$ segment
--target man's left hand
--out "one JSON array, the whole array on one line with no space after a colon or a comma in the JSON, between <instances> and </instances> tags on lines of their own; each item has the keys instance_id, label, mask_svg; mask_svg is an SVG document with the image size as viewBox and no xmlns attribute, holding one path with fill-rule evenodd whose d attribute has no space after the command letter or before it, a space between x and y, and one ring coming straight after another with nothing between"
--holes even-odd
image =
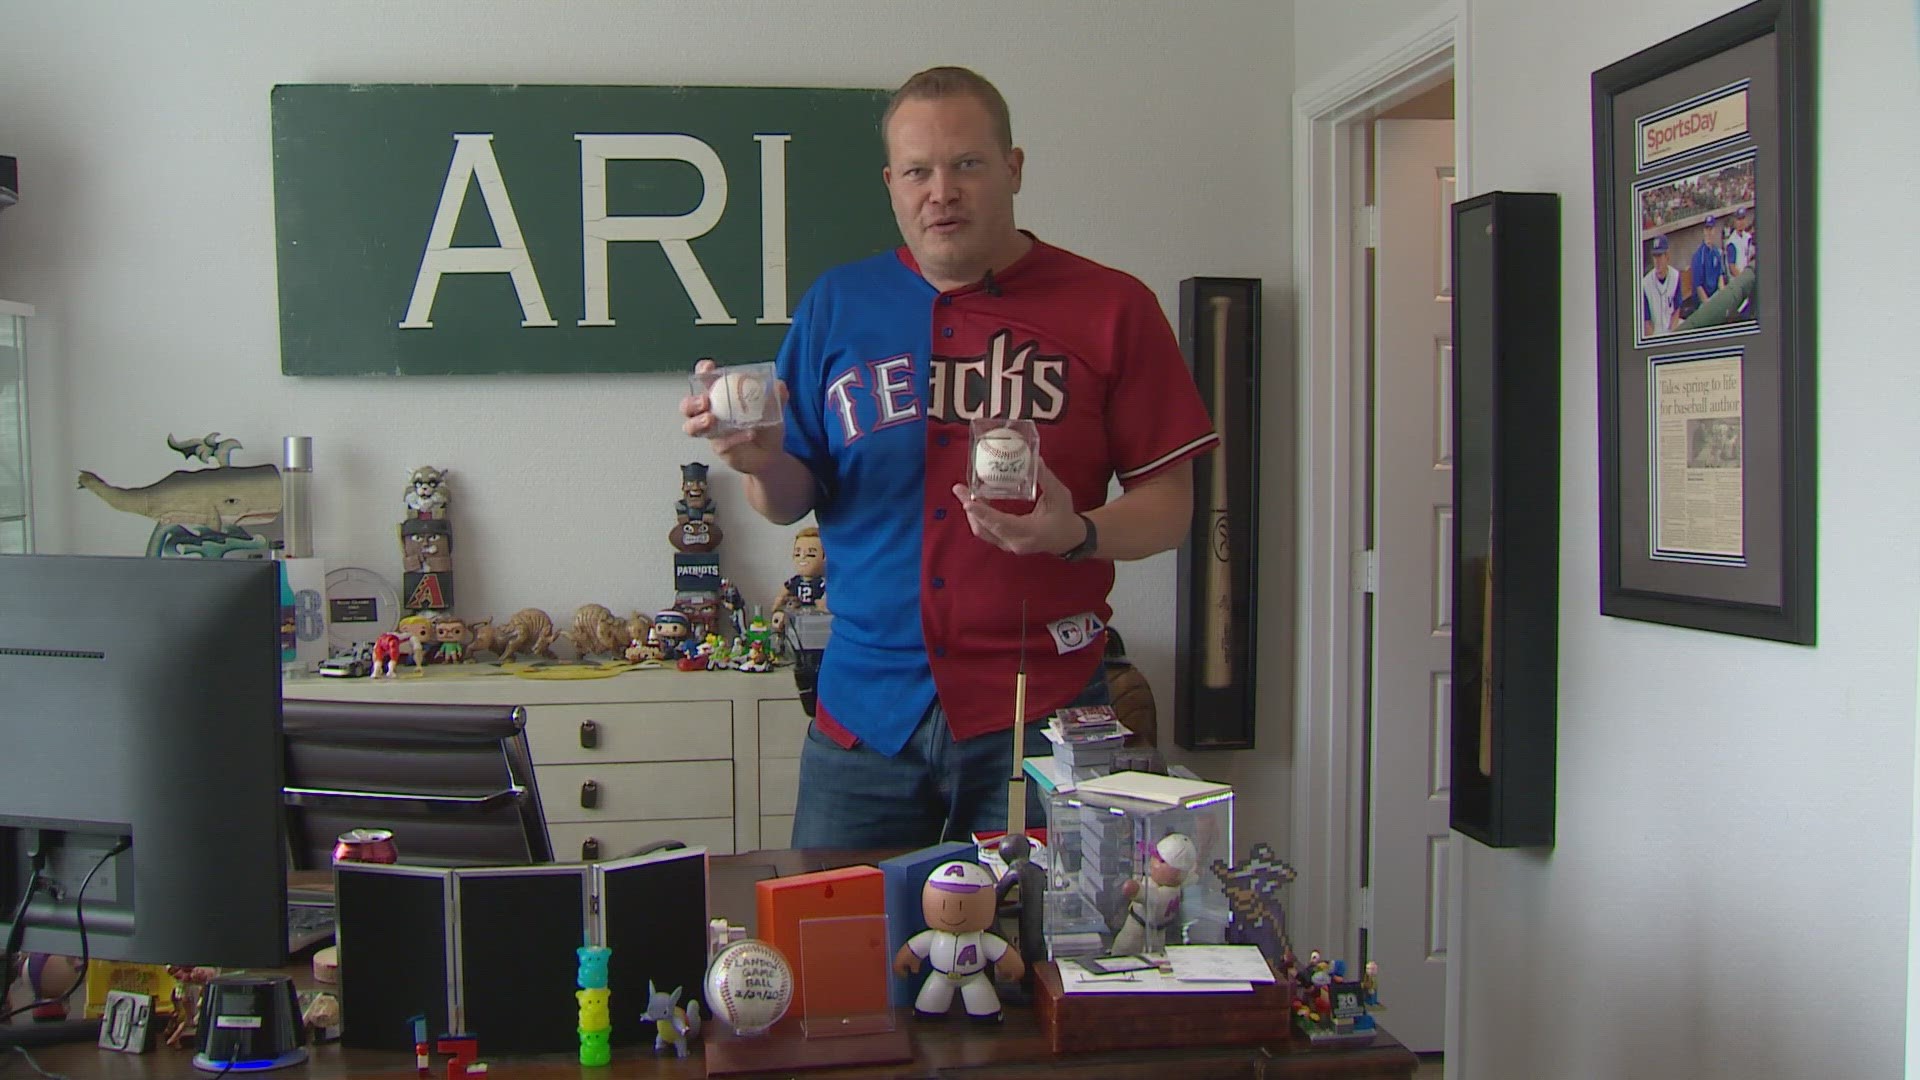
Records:
<instances>
[{"instance_id":1,"label":"man's left hand","mask_svg":"<svg viewBox=\"0 0 1920 1080\"><path fill-rule=\"evenodd\" d=\"M976 497L965 484L955 484L951 490L964 508L974 535L995 546L1015 554L1063 554L1081 544L1086 535L1086 526L1074 509L1071 494L1042 459L1039 464L1038 496L1031 512L1021 515L1009 514L995 508L986 500Z\"/></svg>"}]
</instances>

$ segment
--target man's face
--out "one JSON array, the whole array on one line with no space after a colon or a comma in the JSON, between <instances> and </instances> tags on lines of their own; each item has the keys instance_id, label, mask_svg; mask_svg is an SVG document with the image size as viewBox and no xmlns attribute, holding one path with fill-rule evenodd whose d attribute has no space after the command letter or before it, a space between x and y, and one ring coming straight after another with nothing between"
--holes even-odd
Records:
<instances>
[{"instance_id":1,"label":"man's face","mask_svg":"<svg viewBox=\"0 0 1920 1080\"><path fill-rule=\"evenodd\" d=\"M1023 158L1021 149L1003 150L989 111L973 94L963 94L935 99L911 99L898 106L886 129L888 161L883 173L900 233L925 275L939 287L949 288L977 280L1018 241L1012 198L1020 190Z\"/></svg>"},{"instance_id":2,"label":"man's face","mask_svg":"<svg viewBox=\"0 0 1920 1080\"><path fill-rule=\"evenodd\" d=\"M1670 259L1669 252L1662 250L1654 253L1654 265L1660 276L1664 278L1670 266Z\"/></svg>"},{"instance_id":3,"label":"man's face","mask_svg":"<svg viewBox=\"0 0 1920 1080\"><path fill-rule=\"evenodd\" d=\"M810 536L796 539L793 550L793 563L800 576L811 577L821 576L824 570L824 558L823 549L819 538Z\"/></svg>"}]
</instances>

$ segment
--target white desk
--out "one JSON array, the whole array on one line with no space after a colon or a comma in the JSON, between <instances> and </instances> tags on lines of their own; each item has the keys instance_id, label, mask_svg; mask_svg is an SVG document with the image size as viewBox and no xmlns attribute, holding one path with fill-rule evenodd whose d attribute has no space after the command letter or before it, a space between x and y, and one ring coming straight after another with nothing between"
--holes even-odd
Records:
<instances>
[{"instance_id":1,"label":"white desk","mask_svg":"<svg viewBox=\"0 0 1920 1080\"><path fill-rule=\"evenodd\" d=\"M583 843L597 839L603 857L664 837L705 845L715 854L786 848L791 830L800 750L808 723L788 668L765 674L640 670L600 679L540 680L477 672L495 670L475 664L475 674L342 679L307 677L285 682L284 697L309 700L524 705L536 780L557 859L579 858ZM596 786L595 806L582 806L581 788L590 781Z\"/></svg>"}]
</instances>

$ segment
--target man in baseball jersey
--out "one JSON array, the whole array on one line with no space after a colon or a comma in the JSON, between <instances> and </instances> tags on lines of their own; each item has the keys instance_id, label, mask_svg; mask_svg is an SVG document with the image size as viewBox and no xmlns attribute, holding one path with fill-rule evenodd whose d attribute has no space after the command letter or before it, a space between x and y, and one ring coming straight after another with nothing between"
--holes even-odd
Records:
<instances>
[{"instance_id":1,"label":"man in baseball jersey","mask_svg":"<svg viewBox=\"0 0 1920 1080\"><path fill-rule=\"evenodd\" d=\"M965 68L934 68L912 77L895 93L883 119L884 180L904 242L900 248L826 272L805 294L778 356L785 426L712 437L713 451L744 476L748 503L777 524L814 512L826 550L835 626L819 672L818 708L803 750L792 844L828 847L915 846L1005 827L1016 675L1025 663L1028 753L1047 752L1040 719L1068 704L1105 702L1102 649L1114 563L1176 548L1188 532L1193 504L1191 459L1219 441L1156 297L1141 281L1039 240L1013 220L1025 155L1013 145L1007 104L991 83ZM1039 429L1040 491L1034 503L990 505L967 490L972 418L1031 419ZM688 434L711 437L714 424L703 396L682 401ZM1041 821L1037 792L1030 795L1028 821ZM1124 492L1106 499L1116 477Z\"/></svg>"},{"instance_id":2,"label":"man in baseball jersey","mask_svg":"<svg viewBox=\"0 0 1920 1080\"><path fill-rule=\"evenodd\" d=\"M1669 240L1662 234L1653 239L1650 246L1654 264L1641 280L1643 327L1645 338L1670 333L1677 321L1680 296L1680 272L1670 265Z\"/></svg>"},{"instance_id":3,"label":"man in baseball jersey","mask_svg":"<svg viewBox=\"0 0 1920 1080\"><path fill-rule=\"evenodd\" d=\"M1705 302L1725 284L1728 276L1726 254L1722 244L1721 231L1715 215L1710 214L1704 219L1701 242L1691 257L1691 278L1693 290L1693 308Z\"/></svg>"},{"instance_id":4,"label":"man in baseball jersey","mask_svg":"<svg viewBox=\"0 0 1920 1080\"><path fill-rule=\"evenodd\" d=\"M1730 278L1737 277L1748 269L1751 263L1751 249L1753 238L1751 219L1752 209L1743 205L1736 210L1734 224L1727 237L1728 273Z\"/></svg>"}]
</instances>

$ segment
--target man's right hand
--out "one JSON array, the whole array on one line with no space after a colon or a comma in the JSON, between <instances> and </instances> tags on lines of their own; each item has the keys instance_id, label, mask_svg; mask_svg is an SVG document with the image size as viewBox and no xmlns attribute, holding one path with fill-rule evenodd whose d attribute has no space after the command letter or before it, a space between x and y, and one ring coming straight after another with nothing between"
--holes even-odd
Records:
<instances>
[{"instance_id":1,"label":"man's right hand","mask_svg":"<svg viewBox=\"0 0 1920 1080\"><path fill-rule=\"evenodd\" d=\"M784 423L742 431L714 434L717 421L711 412L707 394L690 394L682 399L683 429L690 436L707 438L714 453L733 470L748 476L756 475L783 452ZM701 359L696 366L695 373L700 374L716 369L712 359ZM784 410L788 394L784 383L775 381L780 407Z\"/></svg>"}]
</instances>

